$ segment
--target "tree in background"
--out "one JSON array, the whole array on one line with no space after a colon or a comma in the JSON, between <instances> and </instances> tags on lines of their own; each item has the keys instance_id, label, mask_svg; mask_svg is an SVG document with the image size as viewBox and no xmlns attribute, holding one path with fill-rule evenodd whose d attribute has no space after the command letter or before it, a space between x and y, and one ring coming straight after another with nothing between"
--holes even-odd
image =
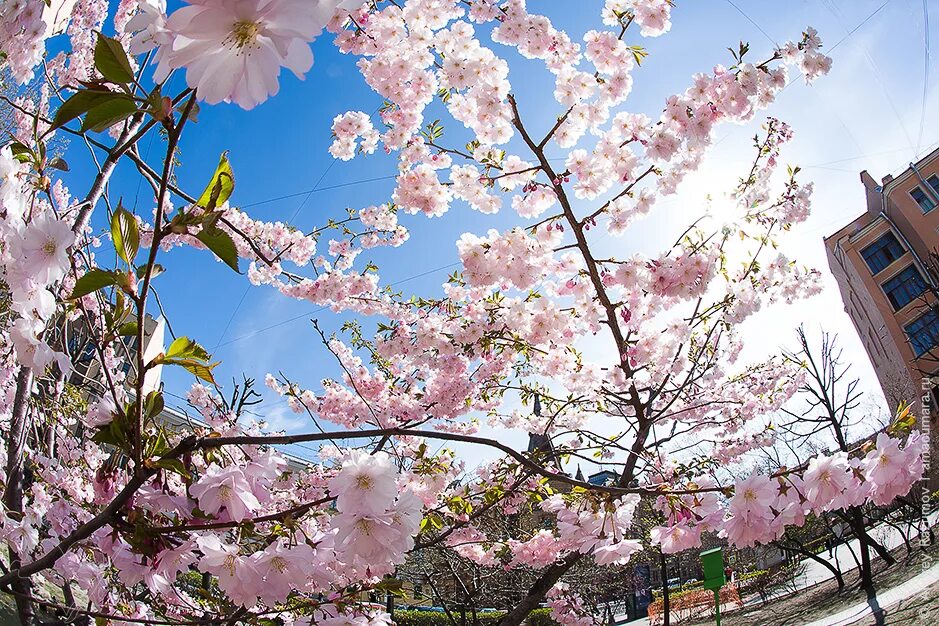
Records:
<instances>
[{"instance_id":1,"label":"tree in background","mask_svg":"<svg viewBox=\"0 0 939 626\"><path fill-rule=\"evenodd\" d=\"M902 408L890 425L880 424L861 404L862 392L858 390L859 379L849 377L850 365L843 363L836 339L827 332L822 333L820 347L812 348L804 328L797 329L798 347L785 355L786 360L802 367L806 374L798 393L803 405L781 409L782 416L777 425L779 446L786 449L797 464L807 464L803 479L812 480L812 485L805 490L805 497L811 497L810 489L821 492L829 490L839 472L862 472L866 461L876 455L872 450L884 450L884 442L913 425L914 417ZM872 537L868 531L875 506L885 507L892 504L896 498L906 498L911 486L905 483L876 494L869 501L852 502L836 497L817 511L820 516L833 516L848 527L859 543L860 559L858 563L861 587L870 593L874 592L870 553L872 549L890 566L896 561L886 548ZM800 458L800 451L811 452L813 440L816 448L830 444L828 449L810 459ZM878 462L887 468L891 463L889 456ZM790 533L789 544L797 543ZM843 579L835 574L842 588Z\"/></svg>"}]
</instances>

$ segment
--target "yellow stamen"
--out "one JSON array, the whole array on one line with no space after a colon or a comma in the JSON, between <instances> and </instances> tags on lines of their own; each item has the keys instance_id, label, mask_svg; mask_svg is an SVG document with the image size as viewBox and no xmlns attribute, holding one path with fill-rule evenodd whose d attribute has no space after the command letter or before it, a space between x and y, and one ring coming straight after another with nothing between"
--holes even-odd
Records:
<instances>
[{"instance_id":1,"label":"yellow stamen","mask_svg":"<svg viewBox=\"0 0 939 626\"><path fill-rule=\"evenodd\" d=\"M260 33L260 25L256 22L243 20L234 23L232 30L231 38L236 47L240 49L245 47L254 45Z\"/></svg>"}]
</instances>

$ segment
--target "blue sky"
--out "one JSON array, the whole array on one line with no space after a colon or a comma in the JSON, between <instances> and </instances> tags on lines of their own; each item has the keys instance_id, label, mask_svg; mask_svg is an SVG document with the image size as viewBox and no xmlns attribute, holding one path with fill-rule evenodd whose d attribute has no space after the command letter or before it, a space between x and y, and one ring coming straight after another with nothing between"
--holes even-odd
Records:
<instances>
[{"instance_id":1,"label":"blue sky","mask_svg":"<svg viewBox=\"0 0 939 626\"><path fill-rule=\"evenodd\" d=\"M901 170L939 142L939 100L934 66L926 77L925 4L934 30L939 21L939 3L914 0L678 0L670 33L657 39L629 38L629 42L646 46L650 55L637 72L628 110L657 115L668 95L685 90L692 74L732 60L726 48L749 40L754 60L767 57L774 44L797 38L806 25L816 26L835 60L831 74L808 88L798 76L766 113L790 122L798 133L783 158L800 165L817 186L813 216L788 238L787 254L826 272L825 293L807 302L765 311L745 326L746 354L756 359L777 351L781 343L790 343L797 323L838 333L857 374L876 400L876 380L827 271L822 238L865 210L858 172L868 168L875 178ZM254 218L290 221L303 230L343 214L345 207L361 208L390 199L396 162L382 153L348 162L333 161L326 150L330 142L330 122L336 114L352 108L374 113L382 102L364 83L351 57L338 54L326 33L314 43L315 64L303 82L282 73L280 94L249 113L233 105L203 106L198 123L183 136L178 181L186 189L197 194L209 179L221 152L228 149L237 181L232 203L246 208ZM156 282L175 333L197 339L221 361L216 378L226 386L243 374L261 381L266 373L282 371L305 387L317 389L321 378L335 374L334 364L308 323L315 316L327 332L337 330L342 320L330 312L284 298L269 288L255 288L204 252L176 248L161 259L170 271ZM603 240L600 246L621 257L662 248L705 210L705 197L727 192L751 160L750 144L761 117L752 125L719 127L706 165L679 188L679 194L660 203L653 215L622 238ZM512 210L486 217L457 202L443 218L403 217L412 237L402 248L362 254L380 266L383 281L418 295L436 295L457 260L454 242L462 232L511 227L519 221ZM558 112L544 70L493 43L497 53L508 55L514 91L531 126L547 128ZM529 0L529 9L547 14L575 37L599 25L600 0ZM122 169L111 184L110 196L148 216L153 201L129 168ZM305 417L292 415L283 403L274 399L258 408L273 427L296 431L311 428ZM73 181L88 180L86 148L74 141L68 148ZM163 369L167 392L183 396L193 380L185 372ZM159 163L162 142L143 140L141 150L151 163ZM451 137L458 137L456 126L443 118ZM526 437L521 432L509 439L522 445ZM171 395L170 405L185 404Z\"/></svg>"}]
</instances>

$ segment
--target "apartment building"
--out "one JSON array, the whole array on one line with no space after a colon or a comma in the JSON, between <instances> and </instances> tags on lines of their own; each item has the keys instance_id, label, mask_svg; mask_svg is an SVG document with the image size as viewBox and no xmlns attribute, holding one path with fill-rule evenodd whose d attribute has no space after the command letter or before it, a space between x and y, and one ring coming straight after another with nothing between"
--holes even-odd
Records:
<instances>
[{"instance_id":1,"label":"apartment building","mask_svg":"<svg viewBox=\"0 0 939 626\"><path fill-rule=\"evenodd\" d=\"M894 406L901 401L910 402L918 415L923 415L922 392L932 399L930 408L935 419L936 387L928 378L939 373L939 307L937 303L939 266L939 148L894 177L886 176L879 183L865 170L860 175L866 198L866 209L863 214L825 239L829 266L838 283L846 311L852 320L865 347L888 402Z\"/></svg>"}]
</instances>

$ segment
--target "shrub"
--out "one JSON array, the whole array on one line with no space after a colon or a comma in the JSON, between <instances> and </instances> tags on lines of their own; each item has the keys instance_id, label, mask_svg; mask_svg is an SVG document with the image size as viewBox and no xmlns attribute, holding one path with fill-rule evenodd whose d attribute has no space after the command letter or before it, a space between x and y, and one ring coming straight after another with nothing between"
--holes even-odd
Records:
<instances>
[{"instance_id":1,"label":"shrub","mask_svg":"<svg viewBox=\"0 0 939 626\"><path fill-rule=\"evenodd\" d=\"M669 593L670 607L670 612L677 622L696 617L704 616L713 612L714 596L712 590L704 589L694 589L686 591ZM740 603L739 592L734 584L727 584L720 589L720 599L721 605L736 605ZM659 598L653 601L648 607L649 623L654 625L662 622L663 600Z\"/></svg>"},{"instance_id":2,"label":"shrub","mask_svg":"<svg viewBox=\"0 0 939 626\"><path fill-rule=\"evenodd\" d=\"M453 626L444 612L437 612L414 610L395 610L393 618L396 626ZM559 626L557 622L551 617L549 608L540 608L532 611L527 618L527 626ZM496 626L501 619L506 613L505 611L486 611L477 613L478 623L482 626ZM471 612L467 610L466 619L467 626L473 625ZM460 623L459 611L453 611L458 623Z\"/></svg>"},{"instance_id":3,"label":"shrub","mask_svg":"<svg viewBox=\"0 0 939 626\"><path fill-rule=\"evenodd\" d=\"M393 617L396 626L452 626L445 612L437 612L414 610L395 610ZM484 612L477 612L478 623L482 626L496 626L501 618L505 615L506 611L488 611ZM471 626L473 624L471 611L467 610L466 614L467 626ZM459 611L450 609L459 623L460 617Z\"/></svg>"},{"instance_id":4,"label":"shrub","mask_svg":"<svg viewBox=\"0 0 939 626\"><path fill-rule=\"evenodd\" d=\"M527 624L530 626L559 626L557 621L551 617L551 608L539 608L530 612L527 619Z\"/></svg>"}]
</instances>

